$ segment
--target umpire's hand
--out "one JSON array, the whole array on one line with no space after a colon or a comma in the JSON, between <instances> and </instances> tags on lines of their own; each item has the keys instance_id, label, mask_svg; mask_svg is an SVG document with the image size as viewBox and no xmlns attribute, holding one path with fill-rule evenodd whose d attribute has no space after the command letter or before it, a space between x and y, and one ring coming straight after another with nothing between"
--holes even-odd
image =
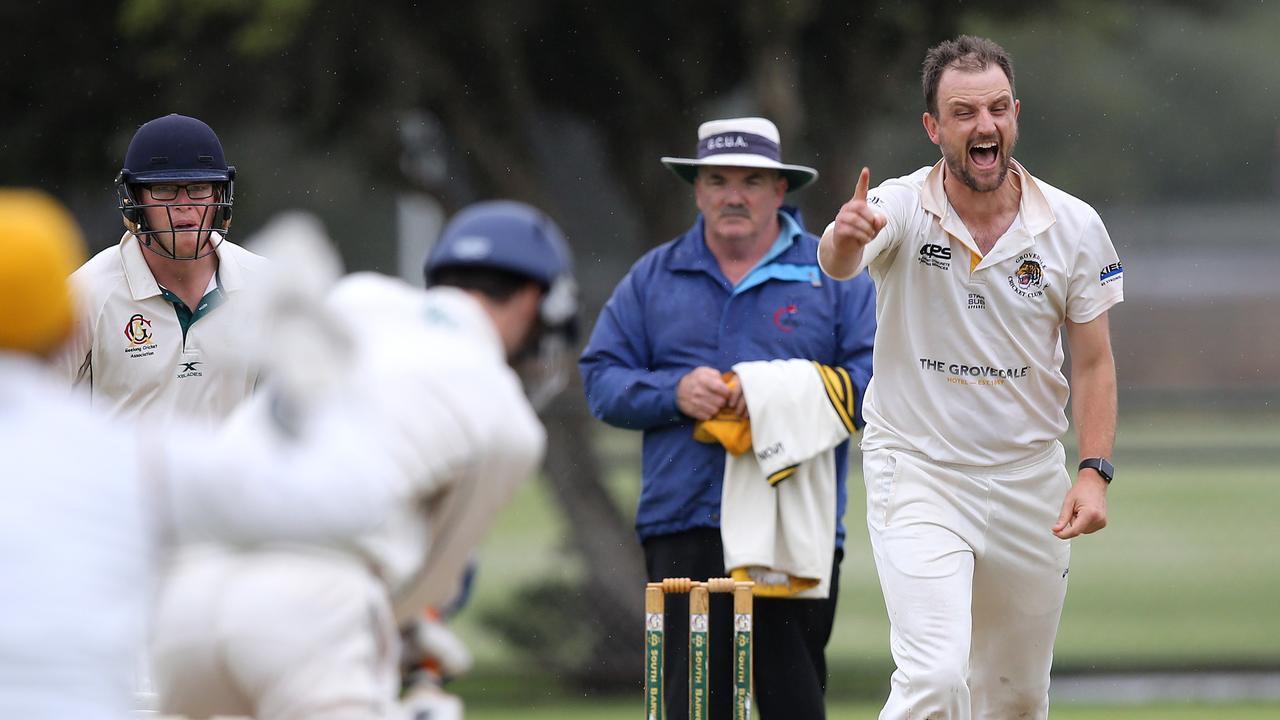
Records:
<instances>
[{"instance_id":1,"label":"umpire's hand","mask_svg":"<svg viewBox=\"0 0 1280 720\"><path fill-rule=\"evenodd\" d=\"M700 366L689 372L679 380L676 390L676 399L679 410L685 414L697 420L708 420L723 408L730 399L731 389L722 377L720 371L710 367Z\"/></svg>"}]
</instances>

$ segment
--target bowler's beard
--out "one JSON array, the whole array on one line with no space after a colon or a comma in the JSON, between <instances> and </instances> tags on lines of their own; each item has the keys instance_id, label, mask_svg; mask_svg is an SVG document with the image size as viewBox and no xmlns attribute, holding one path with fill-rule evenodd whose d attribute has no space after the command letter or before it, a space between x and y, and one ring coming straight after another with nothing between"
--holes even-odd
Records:
<instances>
[{"instance_id":1,"label":"bowler's beard","mask_svg":"<svg viewBox=\"0 0 1280 720\"><path fill-rule=\"evenodd\" d=\"M1009 170L1012 153L1017 141L1017 132L1015 127L1014 132L1007 146L999 146L999 171L993 184L983 185L968 169L968 146L963 147L959 153L951 149L944 150L944 158L948 171L974 192L983 193L996 191L1004 185Z\"/></svg>"}]
</instances>

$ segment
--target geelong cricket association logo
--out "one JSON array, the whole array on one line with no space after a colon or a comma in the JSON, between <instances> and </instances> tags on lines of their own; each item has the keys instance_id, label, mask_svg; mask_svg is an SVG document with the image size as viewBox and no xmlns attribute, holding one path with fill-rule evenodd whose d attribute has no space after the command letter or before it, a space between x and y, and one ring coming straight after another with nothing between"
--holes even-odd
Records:
<instances>
[{"instance_id":1,"label":"geelong cricket association logo","mask_svg":"<svg viewBox=\"0 0 1280 720\"><path fill-rule=\"evenodd\" d=\"M124 327L124 335L127 341L124 351L130 357L145 357L153 355L156 347L151 329L152 321L140 313L135 313L129 318Z\"/></svg>"},{"instance_id":2,"label":"geelong cricket association logo","mask_svg":"<svg viewBox=\"0 0 1280 720\"><path fill-rule=\"evenodd\" d=\"M149 344L152 340L153 336L151 332L151 328L152 322L140 313L135 313L129 319L124 328L124 335L131 346L140 346Z\"/></svg>"},{"instance_id":3,"label":"geelong cricket association logo","mask_svg":"<svg viewBox=\"0 0 1280 720\"><path fill-rule=\"evenodd\" d=\"M1008 277L1008 281L1011 288L1015 293L1024 297L1035 298L1043 296L1048 284L1045 279L1046 269L1042 258L1037 253L1027 252L1016 259L1017 268L1014 274Z\"/></svg>"}]
</instances>

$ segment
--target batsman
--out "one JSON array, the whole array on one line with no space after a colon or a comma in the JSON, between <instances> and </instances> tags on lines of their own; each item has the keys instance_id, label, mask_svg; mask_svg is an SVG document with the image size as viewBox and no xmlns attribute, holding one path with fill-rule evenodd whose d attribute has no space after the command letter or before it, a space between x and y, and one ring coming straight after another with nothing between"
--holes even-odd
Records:
<instances>
[{"instance_id":1,"label":"batsman","mask_svg":"<svg viewBox=\"0 0 1280 720\"><path fill-rule=\"evenodd\" d=\"M990 39L963 36L930 49L923 64L924 128L943 160L869 190L869 170L863 168L854 194L826 230L818 247L819 263L828 276L845 279L867 268L877 287L875 370L864 403L866 426L862 441L869 535L891 625L891 650L897 666L881 719L1046 718L1052 649L1066 592L1071 539L1105 527L1116 417L1116 382L1107 311L1122 299L1123 268L1099 216L1089 205L1033 176L1013 158L1020 109L1010 57ZM1070 388L1076 393L1072 407L1080 454L1073 483L1060 439L1068 426L1065 408ZM1063 375L1062 327L1071 349L1071 382Z\"/></svg>"}]
</instances>

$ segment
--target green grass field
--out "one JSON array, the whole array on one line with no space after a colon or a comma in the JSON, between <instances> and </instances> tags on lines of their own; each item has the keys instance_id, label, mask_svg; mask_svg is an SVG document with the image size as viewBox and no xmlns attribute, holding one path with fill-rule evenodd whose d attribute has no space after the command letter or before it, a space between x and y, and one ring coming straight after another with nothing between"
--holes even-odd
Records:
<instances>
[{"instance_id":1,"label":"green grass field","mask_svg":"<svg viewBox=\"0 0 1280 720\"><path fill-rule=\"evenodd\" d=\"M1246 704L1224 704L1198 705L1096 705L1054 706L1051 713L1052 720L1274 720L1280 716L1280 705ZM561 703L549 706L534 705L516 710L506 707L467 706L466 713L468 720L508 720L515 717L524 720L623 720L642 716L642 707L638 698L633 701L608 700L596 702L586 700ZM828 705L828 720L875 720L879 711L879 704L833 702Z\"/></svg>"},{"instance_id":2,"label":"green grass field","mask_svg":"<svg viewBox=\"0 0 1280 720\"><path fill-rule=\"evenodd\" d=\"M1147 412L1124 416L1116 449L1117 481L1109 496L1110 526L1101 533L1074 543L1070 589L1056 650L1055 667L1059 672L1201 668L1229 666L1280 667L1280 535L1273 515L1280 501L1280 415ZM537 482L525 487L482 548L480 572L472 605L455 623L477 655L477 670L457 688L469 701L470 717L622 718L639 712L637 698L577 700L537 677L500 639L478 624L479 611L501 605L511 585L544 574L577 572L561 551L562 522ZM861 475L850 476L849 538L842 574L839 616L830 646L832 718L873 718L891 666L887 650L887 623L861 521ZM1053 718L1280 718L1280 706L1055 707ZM610 469L609 486L630 514L638 486L638 434L601 430L601 457ZM505 685L522 676L536 678L527 686L486 693L487 678L502 678ZM498 698L523 698L519 712L492 703Z\"/></svg>"}]
</instances>

